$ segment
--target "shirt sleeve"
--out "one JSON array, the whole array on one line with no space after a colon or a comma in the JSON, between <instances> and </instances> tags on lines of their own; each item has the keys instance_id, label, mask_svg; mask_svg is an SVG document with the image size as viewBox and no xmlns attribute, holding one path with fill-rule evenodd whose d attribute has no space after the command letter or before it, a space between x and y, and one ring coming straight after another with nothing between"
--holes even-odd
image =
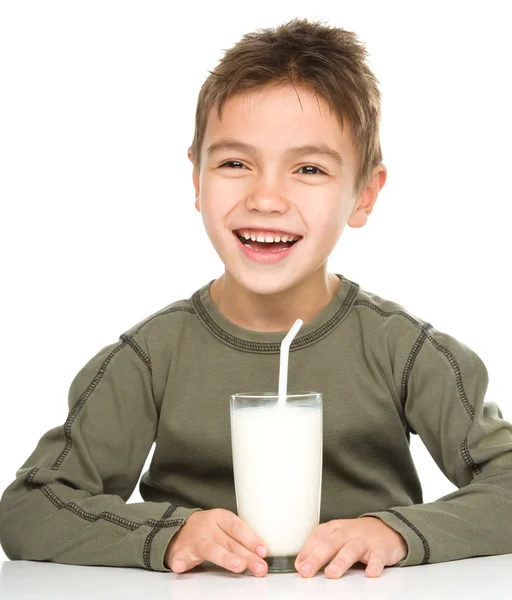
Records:
<instances>
[{"instance_id":1,"label":"shirt sleeve","mask_svg":"<svg viewBox=\"0 0 512 600\"><path fill-rule=\"evenodd\" d=\"M140 332L137 336L123 334L118 342L105 347L84 366L71 383L68 400L69 412L65 423L45 433L30 456L16 473L16 478L3 493L0 503L0 542L8 559L47 561L70 564L136 567L159 571L171 571L163 565L165 552L171 539L196 509L157 502L126 503L136 485L156 435L158 420L158 410L153 396L151 359Z\"/></svg>"},{"instance_id":2,"label":"shirt sleeve","mask_svg":"<svg viewBox=\"0 0 512 600\"><path fill-rule=\"evenodd\" d=\"M408 555L396 566L403 566L442 562L476 556L512 553L512 425L504 419L496 403L484 401L488 383L487 369L475 352L452 337L433 329L422 330L410 354L402 374L402 380L405 384L404 412L408 424L413 432L418 434L441 470L458 489L434 502L410 506L389 507L385 510L361 515L378 517L404 537L408 546Z\"/></svg>"}]
</instances>

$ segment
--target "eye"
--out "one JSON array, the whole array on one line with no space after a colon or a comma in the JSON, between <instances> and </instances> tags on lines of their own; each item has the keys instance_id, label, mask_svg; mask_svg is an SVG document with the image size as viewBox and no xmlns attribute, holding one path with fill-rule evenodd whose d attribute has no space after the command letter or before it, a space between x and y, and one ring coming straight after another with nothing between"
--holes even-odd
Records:
<instances>
[{"instance_id":1,"label":"eye","mask_svg":"<svg viewBox=\"0 0 512 600\"><path fill-rule=\"evenodd\" d=\"M221 168L228 166L233 169L237 169L240 167L247 168L241 161L234 160L230 161L227 161L218 167ZM327 173L320 168L313 165L307 165L302 167L298 170L299 172L303 169L312 169L317 171L317 173L311 173L311 171L305 174L313 174L311 175L317 174L326 175Z\"/></svg>"},{"instance_id":2,"label":"eye","mask_svg":"<svg viewBox=\"0 0 512 600\"><path fill-rule=\"evenodd\" d=\"M318 170L318 174L321 174L326 175L325 171L324 171L318 167L311 165L307 165L302 167L298 170L300 171L303 169L316 169L317 172ZM317 173L312 173L310 172L306 174L315 174Z\"/></svg>"},{"instance_id":3,"label":"eye","mask_svg":"<svg viewBox=\"0 0 512 600\"><path fill-rule=\"evenodd\" d=\"M239 161L227 161L219 166L219 168L226 167L224 166L231 165L240 165L244 167L246 166L244 164Z\"/></svg>"}]
</instances>

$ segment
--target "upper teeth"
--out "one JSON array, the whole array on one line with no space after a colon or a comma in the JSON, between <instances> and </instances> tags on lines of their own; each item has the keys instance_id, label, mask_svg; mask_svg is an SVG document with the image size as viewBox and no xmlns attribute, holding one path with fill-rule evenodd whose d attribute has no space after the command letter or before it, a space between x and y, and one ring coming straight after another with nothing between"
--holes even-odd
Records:
<instances>
[{"instance_id":1,"label":"upper teeth","mask_svg":"<svg viewBox=\"0 0 512 600\"><path fill-rule=\"evenodd\" d=\"M267 233L265 234L259 233L257 234L241 230L236 232L243 236L246 240L250 239L253 241L264 242L271 243L280 241L285 242L298 240L300 236L292 235L281 235Z\"/></svg>"}]
</instances>

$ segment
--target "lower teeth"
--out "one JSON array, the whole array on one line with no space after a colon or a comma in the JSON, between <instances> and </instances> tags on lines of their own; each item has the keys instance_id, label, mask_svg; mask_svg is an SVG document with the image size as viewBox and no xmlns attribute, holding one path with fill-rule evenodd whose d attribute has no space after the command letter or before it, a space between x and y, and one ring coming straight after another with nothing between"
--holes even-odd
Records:
<instances>
[{"instance_id":1,"label":"lower teeth","mask_svg":"<svg viewBox=\"0 0 512 600\"><path fill-rule=\"evenodd\" d=\"M272 251L272 250L270 251L274 253L281 252L290 248L291 246ZM262 252L262 250L257 250L257 249L252 247L251 245L246 243L245 246L258 252Z\"/></svg>"}]
</instances>

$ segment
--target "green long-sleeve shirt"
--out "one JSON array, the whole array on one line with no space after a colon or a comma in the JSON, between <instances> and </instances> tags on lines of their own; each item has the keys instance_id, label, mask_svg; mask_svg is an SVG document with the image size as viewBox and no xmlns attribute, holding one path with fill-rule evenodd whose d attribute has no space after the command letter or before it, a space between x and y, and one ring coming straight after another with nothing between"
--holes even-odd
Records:
<instances>
[{"instance_id":1,"label":"green long-sleeve shirt","mask_svg":"<svg viewBox=\"0 0 512 600\"><path fill-rule=\"evenodd\" d=\"M78 373L70 386L67 422L46 432L4 493L0 503L0 542L9 559L47 560L64 563L134 567L166 571L162 560L169 541L195 509L224 508L236 512L230 433L229 400L231 393L277 391L280 344L286 332L257 332L236 326L220 313L208 294L211 281L187 299L175 302L124 332L119 340L101 349ZM310 322L304 324L290 347L288 392L314 391L323 393L323 427L324 441L321 521L374 514L403 535L409 548L402 565L444 561L472 556L512 552L512 426L504 420L496 403L483 403L488 380L485 364L468 347L406 311L402 306L361 290L357 284L339 275L342 283L330 304ZM459 490L435 502L423 504L421 487L409 450L410 432L418 433L440 468ZM154 441L155 449L151 465L139 483L143 503L127 503Z\"/></svg>"}]
</instances>

